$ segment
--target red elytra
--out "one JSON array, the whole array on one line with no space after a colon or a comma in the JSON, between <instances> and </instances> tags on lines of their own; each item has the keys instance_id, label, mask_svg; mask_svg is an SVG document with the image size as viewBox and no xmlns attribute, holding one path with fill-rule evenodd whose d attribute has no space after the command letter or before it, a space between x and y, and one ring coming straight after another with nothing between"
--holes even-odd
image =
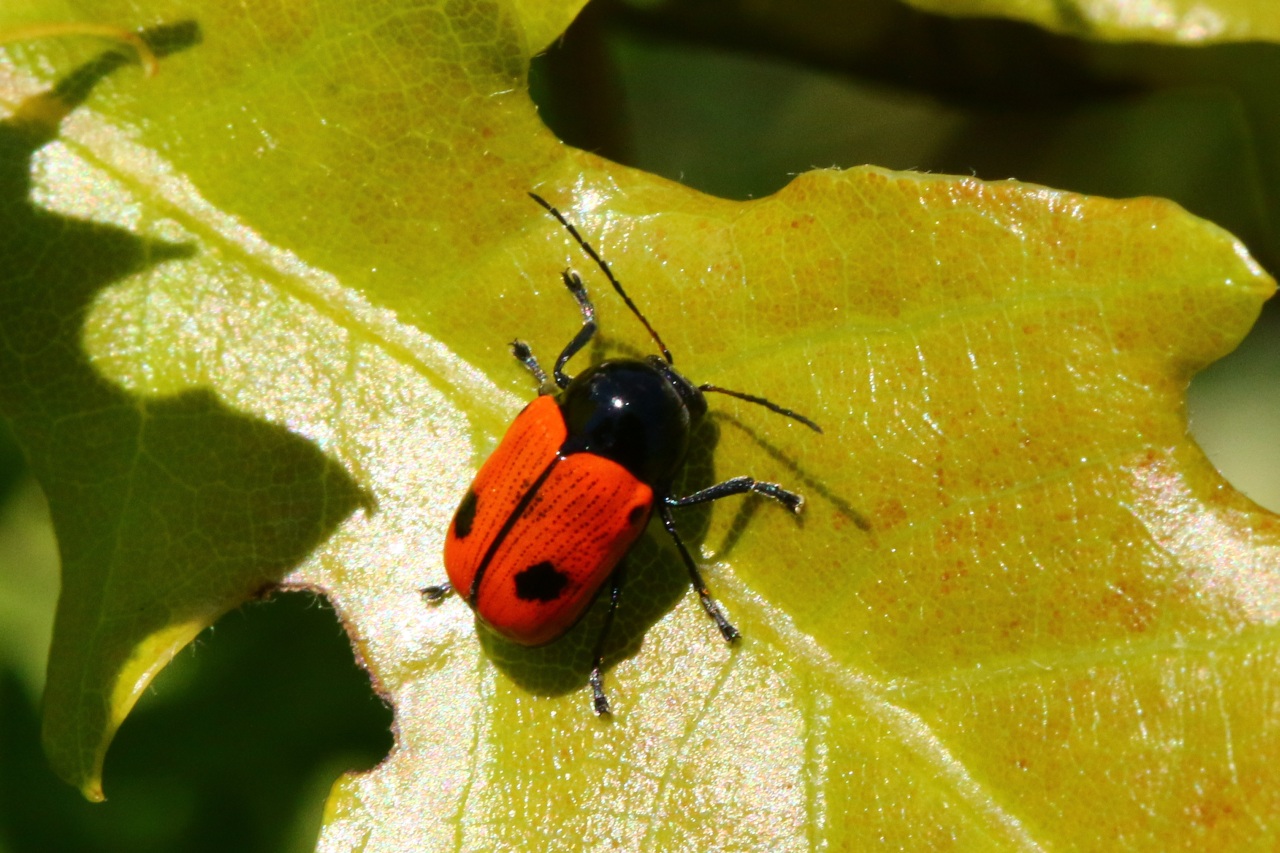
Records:
<instances>
[{"instance_id":1,"label":"red elytra","mask_svg":"<svg viewBox=\"0 0 1280 853\"><path fill-rule=\"evenodd\" d=\"M601 678L604 646L619 599L626 554L644 530L655 508L676 546L702 604L728 642L739 636L712 598L676 528L671 509L754 491L799 513L804 499L774 484L739 476L683 497L672 497L671 484L684 461L693 428L706 412L705 392L721 393L757 404L821 432L813 421L762 398L705 384L696 386L673 368L671 353L603 261L560 212L536 194L529 195L567 229L645 327L663 355L639 359L609 359L569 377L564 365L596 334L595 311L579 275L567 269L561 276L583 314L583 327L557 358L551 382L526 344L514 341L512 351L538 381L540 395L520 413L461 501L445 539L444 560L450 583L421 590L432 603L457 590L489 629L519 645L540 645L553 641L573 627L609 580L610 604L596 647L590 681L596 713L610 713Z\"/></svg>"},{"instance_id":2,"label":"red elytra","mask_svg":"<svg viewBox=\"0 0 1280 853\"><path fill-rule=\"evenodd\" d=\"M444 559L452 588L475 592L470 597L481 620L502 636L524 645L540 645L558 638L581 617L607 577L646 527L653 505L653 490L616 462L587 452L561 457L559 451L568 435L564 420L553 396L538 396L514 421L498 448L481 469L462 502L446 537Z\"/></svg>"}]
</instances>

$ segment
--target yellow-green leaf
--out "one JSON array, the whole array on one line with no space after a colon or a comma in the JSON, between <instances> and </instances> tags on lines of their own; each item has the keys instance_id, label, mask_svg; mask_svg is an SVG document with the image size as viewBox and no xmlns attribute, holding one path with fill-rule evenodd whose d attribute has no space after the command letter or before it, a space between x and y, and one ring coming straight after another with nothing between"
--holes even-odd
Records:
<instances>
[{"instance_id":1,"label":"yellow-green leaf","mask_svg":"<svg viewBox=\"0 0 1280 853\"><path fill-rule=\"evenodd\" d=\"M194 15L204 40L166 57L154 80L118 68L57 126L60 100L39 93L97 47L67 43L14 50L0 74L6 129L3 264L0 399L54 506L65 571L46 706L46 742L62 774L92 793L111 727L178 641L275 579L327 593L397 718L397 747L380 768L335 785L321 849L776 849L955 846L968 849L1265 845L1277 807L1275 700L1280 527L1221 480L1187 437L1182 396L1191 373L1236 345L1274 285L1231 236L1161 200L1109 201L1024 185L868 169L811 173L756 203L722 202L562 146L541 126L524 90L528 57L574 9L475 1L401 5L255 4L251 10L159 5L158 21ZM525 196L533 188L561 207L604 254L692 378L763 395L815 417L822 437L750 405L718 399L682 489L745 473L803 490L810 502L801 522L765 502L735 500L681 517L712 586L745 637L731 650L687 594L681 564L656 531L633 554L606 681L617 712L611 722L592 717L585 681L601 607L559 643L529 651L490 638L457 600L427 608L417 590L444 578L439 549L457 498L532 388L505 345L519 335L549 362L580 324L558 272L577 266L596 295L607 349L648 352L646 336L560 228ZM94 15L124 22L131 6L95 2Z\"/></svg>"}]
</instances>

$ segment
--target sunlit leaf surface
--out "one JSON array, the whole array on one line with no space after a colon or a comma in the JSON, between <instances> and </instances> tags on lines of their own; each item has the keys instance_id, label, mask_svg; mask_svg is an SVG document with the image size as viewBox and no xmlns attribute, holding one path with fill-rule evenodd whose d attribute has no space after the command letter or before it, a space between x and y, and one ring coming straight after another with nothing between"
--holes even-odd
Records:
<instances>
[{"instance_id":1,"label":"sunlit leaf surface","mask_svg":"<svg viewBox=\"0 0 1280 853\"><path fill-rule=\"evenodd\" d=\"M1064 34L1090 39L1110 41L1147 41L1163 43L1201 44L1219 42L1280 41L1280 8L1270 0L1103 0L907 0L911 5L924 10L946 15L1003 18L1025 21Z\"/></svg>"},{"instance_id":2,"label":"sunlit leaf surface","mask_svg":"<svg viewBox=\"0 0 1280 853\"><path fill-rule=\"evenodd\" d=\"M1018 184L865 169L804 174L775 196L746 204L717 200L562 146L541 126L524 90L528 58L572 12L475 1L432 4L157 4L147 21L194 20L149 81L127 64L102 75L75 111L46 89L102 49L91 42L12 47L0 67L1 143L0 401L49 496L65 567L46 701L46 746L59 772L93 796L109 736L153 673L199 628L272 583L310 586L329 595L397 719L397 746L381 768L335 785L321 850L774 849L955 846L961 849L1265 847L1280 808L1278 654L1280 527L1218 477L1186 435L1183 395L1191 373L1236 345L1274 287L1232 236L1162 200L1108 201ZM717 398L681 490L744 473L792 485L810 500L801 522L765 503L737 499L681 518L744 641L730 650L689 596L678 559L656 531L633 552L607 683L617 712L611 722L592 716L585 681L600 608L559 643L529 651L489 638L457 600L429 609L417 590L443 579L440 544L459 495L533 389L506 344L519 335L549 362L580 324L558 272L575 265L597 297L606 350L648 352L648 340L559 227L525 196L533 188L561 207L606 256L692 378L770 396L819 420L822 437L748 404ZM132 21L133 6L93 3L94 18Z\"/></svg>"}]
</instances>

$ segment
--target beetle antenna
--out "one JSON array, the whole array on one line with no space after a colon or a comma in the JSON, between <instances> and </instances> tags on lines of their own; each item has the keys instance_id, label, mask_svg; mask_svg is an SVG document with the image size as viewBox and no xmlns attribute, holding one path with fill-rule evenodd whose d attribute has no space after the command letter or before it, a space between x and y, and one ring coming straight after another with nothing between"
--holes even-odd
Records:
<instances>
[{"instance_id":1,"label":"beetle antenna","mask_svg":"<svg viewBox=\"0 0 1280 853\"><path fill-rule=\"evenodd\" d=\"M760 405L769 410L798 422L821 434L823 430L812 420L794 411L781 406L761 397L723 388L709 384L703 384L698 387L700 391L724 394L749 402Z\"/></svg>"},{"instance_id":2,"label":"beetle antenna","mask_svg":"<svg viewBox=\"0 0 1280 853\"><path fill-rule=\"evenodd\" d=\"M589 257L595 262L635 316L641 321L660 350L667 364L673 364L673 358L669 350L653 327L625 291L606 263L570 222L552 205L535 193L529 192L529 196L551 214L569 233Z\"/></svg>"}]
</instances>

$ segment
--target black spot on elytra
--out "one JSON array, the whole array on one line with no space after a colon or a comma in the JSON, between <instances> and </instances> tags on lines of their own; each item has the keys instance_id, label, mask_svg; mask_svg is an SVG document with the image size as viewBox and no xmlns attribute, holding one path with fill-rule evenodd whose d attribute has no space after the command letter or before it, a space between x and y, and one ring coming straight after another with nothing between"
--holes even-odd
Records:
<instances>
[{"instance_id":1,"label":"black spot on elytra","mask_svg":"<svg viewBox=\"0 0 1280 853\"><path fill-rule=\"evenodd\" d=\"M629 526L633 526L639 523L645 518L648 508L644 505L637 505L631 509L628 515L627 522Z\"/></svg>"},{"instance_id":2,"label":"black spot on elytra","mask_svg":"<svg viewBox=\"0 0 1280 853\"><path fill-rule=\"evenodd\" d=\"M519 599L525 601L551 602L560 597L569 581L568 576L558 570L549 561L544 561L527 568L515 575L516 594Z\"/></svg>"},{"instance_id":3,"label":"black spot on elytra","mask_svg":"<svg viewBox=\"0 0 1280 853\"><path fill-rule=\"evenodd\" d=\"M459 506L454 518L454 531L456 538L465 539L471 531L477 508L478 498L474 490L469 489Z\"/></svg>"}]
</instances>

